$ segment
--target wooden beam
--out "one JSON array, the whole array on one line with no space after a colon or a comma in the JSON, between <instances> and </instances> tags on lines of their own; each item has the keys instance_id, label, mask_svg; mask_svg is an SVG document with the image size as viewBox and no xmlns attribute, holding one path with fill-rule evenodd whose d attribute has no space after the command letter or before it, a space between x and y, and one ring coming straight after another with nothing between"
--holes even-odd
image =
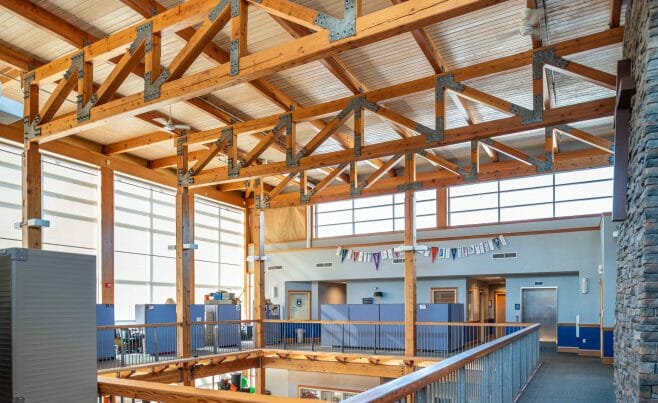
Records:
<instances>
[{"instance_id":1,"label":"wooden beam","mask_svg":"<svg viewBox=\"0 0 658 403\"><path fill-rule=\"evenodd\" d=\"M98 40L98 38L83 30L39 6L28 0L0 0L0 5L15 14L24 19L29 23L39 28L45 29L56 36L60 39L77 48L80 48Z\"/></svg>"},{"instance_id":2,"label":"wooden beam","mask_svg":"<svg viewBox=\"0 0 658 403\"><path fill-rule=\"evenodd\" d=\"M140 62L145 53L145 41L140 41L133 51L133 53L127 52L122 56L109 75L99 87L95 94L97 98L96 103L98 105L102 104L110 100L116 93L119 88L130 74ZM159 46L155 45L157 49Z\"/></svg>"},{"instance_id":3,"label":"wooden beam","mask_svg":"<svg viewBox=\"0 0 658 403\"><path fill-rule=\"evenodd\" d=\"M35 68L43 64L43 62L33 57L28 55L23 51L17 49L0 41L0 61L24 72Z\"/></svg>"},{"instance_id":4,"label":"wooden beam","mask_svg":"<svg viewBox=\"0 0 658 403\"><path fill-rule=\"evenodd\" d=\"M612 74L587 66L575 62L569 61L565 68L561 68L553 65L547 64L547 68L569 76L579 78L591 83L604 87L611 90L616 90L616 76Z\"/></svg>"},{"instance_id":5,"label":"wooden beam","mask_svg":"<svg viewBox=\"0 0 658 403\"><path fill-rule=\"evenodd\" d=\"M404 245L405 249L404 256L404 305L405 319L404 334L405 356L416 356L416 304L417 300L416 295L416 274L415 259L416 231L416 207L415 192L411 185L416 182L416 169L415 154L411 153L407 153L405 157L405 185L410 187L404 193Z\"/></svg>"},{"instance_id":6,"label":"wooden beam","mask_svg":"<svg viewBox=\"0 0 658 403\"><path fill-rule=\"evenodd\" d=\"M324 189L335 179L348 167L348 163L344 163L339 165L335 168L330 171L314 188L313 193L316 194ZM349 179L348 181L347 183L349 183Z\"/></svg>"},{"instance_id":7,"label":"wooden beam","mask_svg":"<svg viewBox=\"0 0 658 403\"><path fill-rule=\"evenodd\" d=\"M448 188L444 187L438 187L437 190L437 209L436 207L437 215L437 228L444 228L448 227L448 203L449 205L448 196Z\"/></svg>"},{"instance_id":8,"label":"wooden beam","mask_svg":"<svg viewBox=\"0 0 658 403\"><path fill-rule=\"evenodd\" d=\"M327 374L336 374L379 377L392 378L396 378L404 375L404 366L382 365L374 365L370 363L358 362L343 362L319 360L301 359L285 359L270 357L262 357L263 368L282 369L292 371L296 371L311 372Z\"/></svg>"},{"instance_id":9,"label":"wooden beam","mask_svg":"<svg viewBox=\"0 0 658 403\"><path fill-rule=\"evenodd\" d=\"M363 189L367 189L373 185L379 180L389 171L395 167L405 156L402 154L396 154L384 163L378 170L371 174L368 178L363 181Z\"/></svg>"},{"instance_id":10,"label":"wooden beam","mask_svg":"<svg viewBox=\"0 0 658 403\"><path fill-rule=\"evenodd\" d=\"M226 24L231 18L231 4L229 1L214 20L205 19L199 28L172 61L169 66L170 75L168 80L175 80L181 77L188 69L208 44ZM246 17L242 17L247 13L242 11L236 19L240 20L244 19L246 29ZM240 6L241 12L243 7ZM237 3L241 4L241 1Z\"/></svg>"},{"instance_id":11,"label":"wooden beam","mask_svg":"<svg viewBox=\"0 0 658 403\"><path fill-rule=\"evenodd\" d=\"M73 74L67 78L62 78L53 92L46 101L39 114L42 122L50 121L55 115L68 96L78 84L76 75Z\"/></svg>"},{"instance_id":12,"label":"wooden beam","mask_svg":"<svg viewBox=\"0 0 658 403\"><path fill-rule=\"evenodd\" d=\"M447 171L422 172L417 174L417 181L422 183L422 189L434 189L440 187L449 187L463 184L515 178L537 175L536 168L519 162L514 159L480 165L477 182L465 182L463 177L455 175ZM572 152L565 152L555 155L554 170L560 172L599 167L610 166L610 155L600 150L593 149L584 151ZM362 191L361 197L368 197L389 194L398 192L398 186L405 184L405 177L396 177L394 178L383 178L371 187ZM322 192L310 197L310 204L323 203L351 199L349 185L335 185L327 188ZM270 208L290 207L299 205L299 198L297 194L286 193L272 198L270 202Z\"/></svg>"},{"instance_id":13,"label":"wooden beam","mask_svg":"<svg viewBox=\"0 0 658 403\"><path fill-rule=\"evenodd\" d=\"M290 167L284 161L271 163L264 166L253 166L242 169L237 177L229 176L226 168L219 168L195 177L194 187L211 185L225 182L245 180L255 176L269 176L275 174L284 174L330 166L345 162L385 157L393 153L406 152L417 152L427 149L468 142L474 139L490 138L496 136L562 124L610 116L614 109L614 98L600 100L553 109L545 111L543 122L523 124L518 116L468 126L445 130L443 140L435 142L428 142L424 136L417 136L365 146L360 156L355 156L351 150L344 150L301 158L298 166Z\"/></svg>"},{"instance_id":14,"label":"wooden beam","mask_svg":"<svg viewBox=\"0 0 658 403\"><path fill-rule=\"evenodd\" d=\"M411 0L405 3L374 12L357 18L356 24L357 30L355 35L332 43L326 33L320 32L268 49L242 57L239 62L241 67L239 73L231 75L229 65L221 65L211 69L167 82L161 87L159 99L146 101L142 92L138 93L92 108L91 118L84 122L78 122L75 116L57 119L40 126L41 134L38 141L42 142L63 137L82 130L104 124L121 117L136 114L162 106L235 85L241 82L257 79L294 66L316 60L341 51L363 45L463 14L477 10L499 2L499 0L466 0L458 2L452 1L437 3L432 0ZM124 39L133 39L137 32L131 32L115 42L116 34L98 43L121 46ZM55 62L35 71L40 79L53 69L60 70ZM152 23L162 24L165 15L172 18L170 14L164 13L150 19ZM180 5L177 9L181 10L188 5L194 5L199 2L191 1ZM156 33L161 26L153 26ZM304 48L307 52L298 52ZM94 44L87 48L98 46Z\"/></svg>"},{"instance_id":15,"label":"wooden beam","mask_svg":"<svg viewBox=\"0 0 658 403\"><path fill-rule=\"evenodd\" d=\"M459 171L460 167L456 164L441 157L433 153L427 152L422 152L418 154L433 164L439 166L439 167L448 171L456 175L461 175Z\"/></svg>"},{"instance_id":16,"label":"wooden beam","mask_svg":"<svg viewBox=\"0 0 658 403\"><path fill-rule=\"evenodd\" d=\"M115 286L114 277L114 227L115 223L114 216L114 170L104 166L100 168L101 180L100 226L101 240L100 262L101 270L101 302L104 304L114 304L114 290Z\"/></svg>"},{"instance_id":17,"label":"wooden beam","mask_svg":"<svg viewBox=\"0 0 658 403\"><path fill-rule=\"evenodd\" d=\"M530 156L527 154L515 148L506 145L499 142L495 140L488 140L487 145L495 150L508 156L509 157L529 166L533 165L530 160Z\"/></svg>"},{"instance_id":18,"label":"wooden beam","mask_svg":"<svg viewBox=\"0 0 658 403\"><path fill-rule=\"evenodd\" d=\"M284 0L248 0L252 5L263 10L271 15L284 19L293 23L314 31L323 30L325 29L316 24L316 19L318 15L317 11L290 1Z\"/></svg>"},{"instance_id":19,"label":"wooden beam","mask_svg":"<svg viewBox=\"0 0 658 403\"><path fill-rule=\"evenodd\" d=\"M620 26L621 14L622 5L623 1L621 0L610 0L610 11L609 28L616 28Z\"/></svg>"},{"instance_id":20,"label":"wooden beam","mask_svg":"<svg viewBox=\"0 0 658 403\"><path fill-rule=\"evenodd\" d=\"M610 154L614 154L614 143L601 137L595 136L582 130L573 127L568 125L563 125L555 127L556 131L564 135L575 139L579 141L589 145L597 148Z\"/></svg>"},{"instance_id":21,"label":"wooden beam","mask_svg":"<svg viewBox=\"0 0 658 403\"><path fill-rule=\"evenodd\" d=\"M173 139L175 134L163 131L158 131L150 133L109 144L103 146L103 153L110 155L114 155L128 152L153 144ZM175 161L172 161L171 165L175 165ZM160 168L159 166L152 169Z\"/></svg>"},{"instance_id":22,"label":"wooden beam","mask_svg":"<svg viewBox=\"0 0 658 403\"><path fill-rule=\"evenodd\" d=\"M24 248L42 249L42 228L39 226L28 226L28 220L35 219L42 219L42 166L40 149L39 145L30 142L26 140L24 143L24 151L22 161L22 244ZM39 111L39 86L34 83L27 83L27 85L24 102L24 115L28 122L33 122Z\"/></svg>"},{"instance_id":23,"label":"wooden beam","mask_svg":"<svg viewBox=\"0 0 658 403\"><path fill-rule=\"evenodd\" d=\"M193 286L190 282L191 278L190 273L194 255L193 249L184 246L194 243L190 221L191 211L189 189L178 185L176 196L176 293L176 313L178 325L177 330L177 355L184 358L191 356L190 331L191 327L190 320L190 292ZM187 172L189 168L187 144L182 143L177 169L181 172ZM185 385L191 385L192 381L189 376L189 371L184 371L187 375L184 380Z\"/></svg>"},{"instance_id":24,"label":"wooden beam","mask_svg":"<svg viewBox=\"0 0 658 403\"><path fill-rule=\"evenodd\" d=\"M260 403L291 403L297 401L297 399L282 397L260 395L256 395L245 393L238 393L226 391L206 390L188 386L175 386L159 383L116 378L98 377L98 394L104 396L112 396L135 399L146 401L171 402L195 402L218 403L245 403L249 402Z\"/></svg>"}]
</instances>

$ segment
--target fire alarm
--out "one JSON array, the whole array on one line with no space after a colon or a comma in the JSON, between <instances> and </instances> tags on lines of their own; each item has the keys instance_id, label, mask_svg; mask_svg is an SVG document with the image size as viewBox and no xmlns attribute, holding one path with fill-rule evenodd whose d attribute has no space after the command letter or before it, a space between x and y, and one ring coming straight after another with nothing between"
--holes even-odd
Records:
<instances>
[{"instance_id":1,"label":"fire alarm","mask_svg":"<svg viewBox=\"0 0 658 403\"><path fill-rule=\"evenodd\" d=\"M112 283L108 282L104 284L105 288L112 288Z\"/></svg>"}]
</instances>

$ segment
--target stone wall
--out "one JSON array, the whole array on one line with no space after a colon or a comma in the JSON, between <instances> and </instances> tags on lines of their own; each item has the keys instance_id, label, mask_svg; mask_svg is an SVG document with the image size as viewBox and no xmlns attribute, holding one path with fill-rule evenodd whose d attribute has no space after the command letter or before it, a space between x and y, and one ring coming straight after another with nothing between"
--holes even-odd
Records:
<instances>
[{"instance_id":1,"label":"stone wall","mask_svg":"<svg viewBox=\"0 0 658 403\"><path fill-rule=\"evenodd\" d=\"M629 149L629 179L627 195L628 207L628 216L619 231L615 342L615 380L617 402L638 402L658 399L658 143L658 0L630 0L628 4L625 23L624 56L632 60L632 68L637 90L633 103Z\"/></svg>"}]
</instances>

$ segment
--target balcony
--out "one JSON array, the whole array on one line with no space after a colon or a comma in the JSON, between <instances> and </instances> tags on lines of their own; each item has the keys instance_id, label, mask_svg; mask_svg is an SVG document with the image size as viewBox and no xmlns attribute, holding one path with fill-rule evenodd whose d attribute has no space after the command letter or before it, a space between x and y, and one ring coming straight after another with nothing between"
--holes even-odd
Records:
<instances>
[{"instance_id":1,"label":"balcony","mask_svg":"<svg viewBox=\"0 0 658 403\"><path fill-rule=\"evenodd\" d=\"M247 330L252 321L211 322L195 323L192 327L191 341L194 358L176 359L175 349L177 324L154 325L130 328L132 337L128 340L121 339L114 359L100 355L98 384L99 400L108 396L157 401L175 401L187 399L203 399L208 402L245 401L286 401L295 399L196 389L191 387L161 385L183 382L185 371L198 378L254 368L273 368L303 370L312 366L322 372L356 373L396 379L352 397L351 402L376 401L399 401L411 396L420 401L511 401L527 383L539 364L539 325L514 323L494 324L443 322L416 322L416 355L404 356L404 322L345 322L264 320L265 344L263 348L254 348L254 341ZM114 330L109 327L98 327L99 339L126 330L126 326L115 326Z\"/></svg>"}]
</instances>

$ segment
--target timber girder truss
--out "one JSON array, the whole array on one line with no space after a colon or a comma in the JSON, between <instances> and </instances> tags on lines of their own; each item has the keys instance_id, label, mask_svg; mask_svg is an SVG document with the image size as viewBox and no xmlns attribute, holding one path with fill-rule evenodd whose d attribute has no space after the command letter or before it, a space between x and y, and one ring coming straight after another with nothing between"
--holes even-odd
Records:
<instances>
[{"instance_id":1,"label":"timber girder truss","mask_svg":"<svg viewBox=\"0 0 658 403\"><path fill-rule=\"evenodd\" d=\"M178 182L181 187L205 186L238 181L256 184L254 194L261 205L266 207L297 175L300 188L298 203L312 203L337 176L345 181L344 171L350 166L348 197L358 197L395 166L405 153L417 153L451 175L467 182L480 179L479 148L483 145L539 172L555 170L554 133L560 133L591 145L607 155L613 147L601 139L570 127L569 123L611 115L615 102L609 98L545 111L544 70L548 68L580 77L607 87L614 87L615 76L565 59L568 55L618 43L623 35L623 28L616 29L412 81L309 107L300 108L277 115L241 122L215 130L180 134L175 140L178 160L185 153L185 161L196 160L192 167L178 165ZM286 0L191 0L127 29L25 74L24 87L27 108L24 119L25 141L44 142L63 137L122 116L129 116L243 82L253 80L286 68L427 25L445 18L486 7L499 1L483 1L437 2L430 0L410 0L361 17L360 0L344 0L344 17L339 19ZM247 5L260 8L274 16L310 30L310 34L265 51L247 55ZM533 87L532 110L464 84L471 79L522 67L532 65ZM453 129L445 129L445 92L488 106L511 117ZM407 118L383 105L383 101L434 89L435 112L433 128ZM229 60L220 66L184 77L185 73L215 35L230 21ZM364 145L364 111L373 113L409 133L418 134L394 141ZM546 146L543 155L532 156L496 141L492 137L538 128L546 128ZM166 68L160 61L162 31L201 24ZM317 155L317 149L351 117L354 117L354 146L350 149ZM434 149L447 145L471 142L471 165L462 167L436 156ZM299 147L296 141L296 124L336 113L306 145ZM121 45L129 45L110 74L99 87L93 84L93 63L113 57ZM143 68L143 92L118 98L117 90L136 67ZM63 70L56 89L40 109L34 107L39 83L51 81ZM388 157L388 161L378 161L376 173L359 182L355 162ZM56 111L77 85L78 107L75 113L55 118ZM259 158L271 145L286 151L285 162L260 164ZM238 135L259 133L260 142L246 153L238 150ZM307 188L306 170L323 168L328 175L311 189ZM265 195L260 177L282 175L282 182ZM227 155L227 167L207 169L207 165L220 153ZM194 159L186 157L191 144L210 145ZM398 178L385 178L400 189L423 187L421 183L400 183ZM315 50L307 54L297 50L311 47Z\"/></svg>"},{"instance_id":2,"label":"timber girder truss","mask_svg":"<svg viewBox=\"0 0 658 403\"><path fill-rule=\"evenodd\" d=\"M533 77L533 109L529 109L476 89L454 78L462 72L446 72L432 77L435 103L435 128L431 128L399 114L381 104L388 89L379 90L311 107L319 114L327 112L323 107L336 109L341 108L322 130L304 146L297 150L294 126L312 117L303 110L299 110L221 129L223 134L228 129L235 135L262 129L268 122L279 119L272 132L250 151L260 154L285 125L286 160L282 162L253 167L243 161L233 165L231 157L227 167L192 171L180 176L180 183L185 186L205 186L269 176L274 173L287 175L279 185L267 192L254 192L256 208L273 207L272 200L278 197L291 202L291 194L280 194L286 185L299 175L299 197L295 204L310 204L339 175L349 167L351 172L349 185L343 197L358 197L400 162L405 153L416 153L464 183L478 181L480 170L480 147L484 146L506 156L510 160L531 168L536 173L555 171L556 134L566 135L596 148L597 157L606 164L612 164L613 144L606 140L574 128L566 124L613 114L614 100L607 99L544 111L543 79L545 69L573 70L585 78L604 77L600 84L608 87L615 76L569 61L556 55L556 47L533 50L531 57ZM460 128L445 130L445 96L447 91L505 113L511 117ZM363 111L368 111L416 133L414 137L364 146ZM545 148L541 156L531 155L493 139L495 136L544 127L545 133ZM351 115L354 119L354 149L324 154L313 154ZM432 149L470 141L471 163L466 168L437 156ZM368 178L358 180L355 161L380 157L391 157ZM312 190L304 186L307 170L334 167ZM399 183L400 178L388 180L399 184L394 187L394 191L423 188L423 182ZM207 141L210 132L202 132L184 139L193 144ZM222 136L206 154L214 156L222 146ZM236 140L229 155L237 155ZM416 84L416 91L427 90L426 86ZM394 91L389 92L393 95L399 95ZM403 95L415 92L410 90Z\"/></svg>"}]
</instances>

